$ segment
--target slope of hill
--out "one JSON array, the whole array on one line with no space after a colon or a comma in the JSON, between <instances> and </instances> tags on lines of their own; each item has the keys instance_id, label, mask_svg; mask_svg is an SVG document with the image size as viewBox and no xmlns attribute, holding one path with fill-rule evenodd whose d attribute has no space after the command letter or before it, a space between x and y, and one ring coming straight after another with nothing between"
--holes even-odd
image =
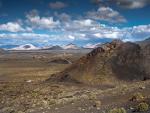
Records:
<instances>
[{"instance_id":1,"label":"slope of hill","mask_svg":"<svg viewBox=\"0 0 150 113\"><path fill-rule=\"evenodd\" d=\"M126 82L133 81L144 80L150 77L148 70L150 62L150 60L147 60L145 58L143 54L148 51L149 51L149 47L147 50L143 51L139 45L134 43L129 42L125 43L124 43L120 41L116 40L110 43L107 43L95 49L91 52L77 61L68 68L63 71L63 72L52 75L48 80L63 82L69 81L73 82L77 82L86 84L95 85L110 85L118 83L123 81ZM147 65L144 64L145 60L146 60L147 64ZM149 56L145 57L149 59Z\"/></svg>"},{"instance_id":2,"label":"slope of hill","mask_svg":"<svg viewBox=\"0 0 150 113\"><path fill-rule=\"evenodd\" d=\"M139 44L141 47L142 52L143 56L143 64L145 71L146 74L149 75L150 75L150 38L149 38L145 40L139 43Z\"/></svg>"},{"instance_id":3,"label":"slope of hill","mask_svg":"<svg viewBox=\"0 0 150 113\"><path fill-rule=\"evenodd\" d=\"M150 38L145 39L144 41L140 41L136 42L138 44L143 47L143 46L147 46L145 45L150 44Z\"/></svg>"},{"instance_id":4,"label":"slope of hill","mask_svg":"<svg viewBox=\"0 0 150 113\"><path fill-rule=\"evenodd\" d=\"M63 48L57 45L56 46L52 46L47 48L41 49L44 50L63 50Z\"/></svg>"}]
</instances>

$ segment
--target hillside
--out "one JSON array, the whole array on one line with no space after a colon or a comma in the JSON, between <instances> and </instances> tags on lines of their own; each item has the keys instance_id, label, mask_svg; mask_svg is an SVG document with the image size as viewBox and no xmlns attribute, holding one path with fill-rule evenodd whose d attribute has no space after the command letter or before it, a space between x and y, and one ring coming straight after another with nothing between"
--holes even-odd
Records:
<instances>
[{"instance_id":1,"label":"hillside","mask_svg":"<svg viewBox=\"0 0 150 113\"><path fill-rule=\"evenodd\" d=\"M150 54L145 54L150 51L149 45L148 45L144 47L145 49L139 45L134 43L128 42L124 43L120 41L116 40L109 43L107 43L95 49L91 52L78 60L68 68L61 72L53 75L48 80L53 81L64 82L68 81L81 83L93 85L112 85L121 82L128 82L132 81L145 80L149 78L150 77L149 66L150 62L149 57Z\"/></svg>"},{"instance_id":2,"label":"hillside","mask_svg":"<svg viewBox=\"0 0 150 113\"><path fill-rule=\"evenodd\" d=\"M63 50L63 48L57 45L55 46L50 46L52 47L41 49L44 50Z\"/></svg>"}]
</instances>

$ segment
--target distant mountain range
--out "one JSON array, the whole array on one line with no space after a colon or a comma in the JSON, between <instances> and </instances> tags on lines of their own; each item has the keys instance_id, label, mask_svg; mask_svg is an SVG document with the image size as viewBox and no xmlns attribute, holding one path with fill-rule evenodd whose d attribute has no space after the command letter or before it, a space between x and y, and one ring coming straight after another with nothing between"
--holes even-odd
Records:
<instances>
[{"instance_id":1,"label":"distant mountain range","mask_svg":"<svg viewBox=\"0 0 150 113\"><path fill-rule=\"evenodd\" d=\"M101 43L92 44L88 44L82 47L77 46L76 44L70 43L64 46L54 45L53 45L42 47L38 47L32 44L26 44L17 46L19 45L10 45L0 46L0 48L6 49L7 51L7 49L10 50L71 50L86 49L93 49L103 46L103 44ZM150 42L150 38L147 39L143 41L135 42L140 45L144 45Z\"/></svg>"},{"instance_id":2,"label":"distant mountain range","mask_svg":"<svg viewBox=\"0 0 150 113\"><path fill-rule=\"evenodd\" d=\"M11 50L70 50L83 49L83 48L76 45L76 44L71 43L69 44L68 44L64 46L54 45L55 46L52 45L44 47L37 47L31 44L28 44L22 45L8 49Z\"/></svg>"},{"instance_id":3,"label":"distant mountain range","mask_svg":"<svg viewBox=\"0 0 150 113\"><path fill-rule=\"evenodd\" d=\"M8 45L0 46L0 48L7 50L72 50L87 49L93 49L101 46L102 44L101 43L93 44L88 44L82 47L79 46L75 44L71 43L68 44L63 46L57 45L51 45L43 47L38 47L32 44L17 45Z\"/></svg>"}]
</instances>

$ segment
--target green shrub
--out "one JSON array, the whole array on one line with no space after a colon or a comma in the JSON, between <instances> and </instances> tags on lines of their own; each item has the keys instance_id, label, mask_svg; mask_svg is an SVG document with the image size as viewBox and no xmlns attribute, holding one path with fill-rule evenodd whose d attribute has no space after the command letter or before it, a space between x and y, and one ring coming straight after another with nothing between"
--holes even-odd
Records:
<instances>
[{"instance_id":1,"label":"green shrub","mask_svg":"<svg viewBox=\"0 0 150 113\"><path fill-rule=\"evenodd\" d=\"M136 108L137 111L140 112L144 112L148 111L149 107L150 106L146 103L143 102L139 104Z\"/></svg>"},{"instance_id":2,"label":"green shrub","mask_svg":"<svg viewBox=\"0 0 150 113\"><path fill-rule=\"evenodd\" d=\"M115 108L111 110L110 109L109 113L127 113L125 109L123 108Z\"/></svg>"}]
</instances>

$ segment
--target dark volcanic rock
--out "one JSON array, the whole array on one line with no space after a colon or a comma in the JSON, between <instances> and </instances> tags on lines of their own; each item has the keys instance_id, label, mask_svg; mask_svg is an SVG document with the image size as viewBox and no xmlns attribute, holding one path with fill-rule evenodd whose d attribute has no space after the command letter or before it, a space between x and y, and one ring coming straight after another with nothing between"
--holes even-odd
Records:
<instances>
[{"instance_id":1,"label":"dark volcanic rock","mask_svg":"<svg viewBox=\"0 0 150 113\"><path fill-rule=\"evenodd\" d=\"M113 59L112 66L113 71L115 74L119 79L128 80L134 80L139 79L141 80L145 76L144 69L142 65L143 60L141 59L143 59L143 55L142 55L140 46L138 44L130 43L132 42L128 42L123 44L118 48L118 49L116 53L117 53L116 55Z\"/></svg>"},{"instance_id":2,"label":"dark volcanic rock","mask_svg":"<svg viewBox=\"0 0 150 113\"><path fill-rule=\"evenodd\" d=\"M147 46L141 47L140 45L133 43L129 42L125 43L118 41L114 41L110 43L107 43L95 49L91 52L74 63L71 66L60 73L58 73L49 78L48 80L63 82L69 81L73 82L77 82L86 84L97 85L110 85L118 83L123 81L125 82L143 80L148 79L150 76L150 71L149 65L150 67L150 62L149 57L150 59L150 53L149 55L150 48L149 43Z\"/></svg>"},{"instance_id":3,"label":"dark volcanic rock","mask_svg":"<svg viewBox=\"0 0 150 113\"><path fill-rule=\"evenodd\" d=\"M150 79L150 38L147 39L143 41L137 42L136 43L140 45L141 49L141 52L143 56L143 62L142 66L144 67L144 71L146 74L145 79L144 77L144 81L146 79Z\"/></svg>"}]
</instances>

